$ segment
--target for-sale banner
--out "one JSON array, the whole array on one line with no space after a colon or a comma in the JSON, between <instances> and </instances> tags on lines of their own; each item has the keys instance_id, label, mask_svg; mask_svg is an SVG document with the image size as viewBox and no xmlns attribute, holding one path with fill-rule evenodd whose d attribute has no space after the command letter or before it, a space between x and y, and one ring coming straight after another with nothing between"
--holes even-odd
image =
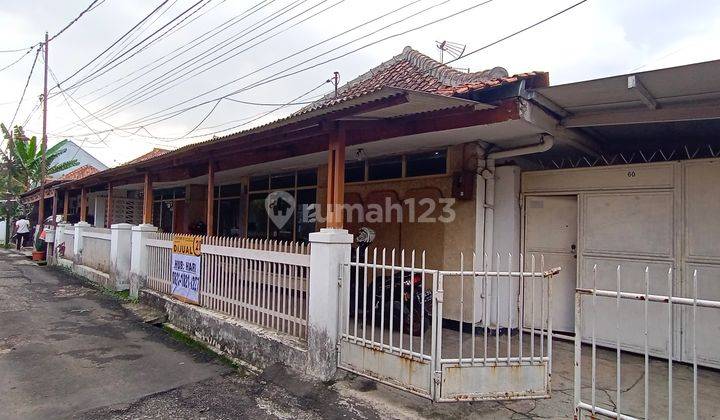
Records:
<instances>
[{"instance_id":1,"label":"for-sale banner","mask_svg":"<svg viewBox=\"0 0 720 420\"><path fill-rule=\"evenodd\" d=\"M182 236L178 235L173 238L172 269L172 277L171 294L177 298L188 303L199 304L199 292L201 273L201 238L193 236Z\"/></svg>"}]
</instances>

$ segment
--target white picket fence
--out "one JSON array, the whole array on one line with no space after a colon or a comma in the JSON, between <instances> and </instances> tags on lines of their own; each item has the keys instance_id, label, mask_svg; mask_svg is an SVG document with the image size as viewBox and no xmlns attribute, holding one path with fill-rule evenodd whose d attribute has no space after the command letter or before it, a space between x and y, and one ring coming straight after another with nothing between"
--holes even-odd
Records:
<instances>
[{"instance_id":1,"label":"white picket fence","mask_svg":"<svg viewBox=\"0 0 720 420\"><path fill-rule=\"evenodd\" d=\"M172 273L171 269L172 259L172 234L166 233L157 233L154 238L148 239L147 244L148 255L147 274L147 287L158 292L166 294L170 294L171 290L171 277Z\"/></svg>"},{"instance_id":2,"label":"white picket fence","mask_svg":"<svg viewBox=\"0 0 720 420\"><path fill-rule=\"evenodd\" d=\"M262 326L268 329L303 339L307 336L307 298L310 258L309 246L300 243L217 237L202 237L201 258L200 305L215 311ZM147 285L150 289L166 294L171 293L172 234L157 234L156 238L148 239L148 278Z\"/></svg>"}]
</instances>

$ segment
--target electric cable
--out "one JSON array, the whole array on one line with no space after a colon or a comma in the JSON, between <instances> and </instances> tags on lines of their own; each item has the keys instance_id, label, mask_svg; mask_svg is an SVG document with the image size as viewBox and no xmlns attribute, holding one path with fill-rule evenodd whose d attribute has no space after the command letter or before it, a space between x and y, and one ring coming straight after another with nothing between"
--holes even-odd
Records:
<instances>
[{"instance_id":1,"label":"electric cable","mask_svg":"<svg viewBox=\"0 0 720 420\"><path fill-rule=\"evenodd\" d=\"M121 41L140 25L148 19L168 2L170 0L163 0L159 6L158 6L136 24L108 47L99 54L92 59L71 75L58 84L59 85L63 84L93 63L101 57L117 44Z\"/></svg>"},{"instance_id":2,"label":"electric cable","mask_svg":"<svg viewBox=\"0 0 720 420\"><path fill-rule=\"evenodd\" d=\"M82 99L110 86L114 84L122 81L142 70L155 64L154 67L120 86L106 93L109 94L114 92L131 83L145 75L170 62L174 59L222 32L231 26L245 19L260 9L247 13L266 2L268 2L268 0L263 0L239 14L227 20L221 24L205 32L189 43L181 46L166 54L166 57L171 55L184 48L186 50L167 59L158 64L155 60L125 75L94 90L81 95L78 99ZM217 30L219 31L206 39L193 45L194 42L198 41L208 34ZM269 0L271 2L262 7L264 7L278 0ZM88 104L100 98L100 96L88 102ZM239 18L241 19L238 22L230 23ZM231 25L221 28L229 23Z\"/></svg>"},{"instance_id":3,"label":"electric cable","mask_svg":"<svg viewBox=\"0 0 720 420\"><path fill-rule=\"evenodd\" d=\"M123 108L130 104L135 105L139 104L197 76L271 39L304 22L344 2L346 0L340 0L321 10L253 44L218 62L212 63L235 50L301 15L326 2L328 0L324 0L319 3L278 24L243 43L189 70L173 79L165 76L175 72L185 70L181 67L177 68L170 71L137 88L122 98L98 110L101 115L113 115L116 113L111 113L114 109ZM202 66L212 64L212 65L192 74ZM189 75L189 77L182 81L177 80ZM172 86L166 89L161 88L172 84ZM160 81L153 86L152 85L155 81ZM127 102L123 102L127 97ZM190 65L197 63L196 61Z\"/></svg>"},{"instance_id":4,"label":"electric cable","mask_svg":"<svg viewBox=\"0 0 720 420\"><path fill-rule=\"evenodd\" d=\"M109 65L112 64L119 59L123 57L131 51L137 48L172 23L183 16L188 13L198 5L204 1L209 2L213 0L198 0L174 18L166 23L149 35L109 62L104 66L100 68L100 70ZM89 75L75 82L70 86L63 88L67 90L74 88L79 83L87 79ZM79 70L67 78L57 85L59 87L77 74L81 70ZM117 64L120 64L126 60L124 60ZM128 59L133 57L131 55ZM111 67L114 68L118 65Z\"/></svg>"}]
</instances>

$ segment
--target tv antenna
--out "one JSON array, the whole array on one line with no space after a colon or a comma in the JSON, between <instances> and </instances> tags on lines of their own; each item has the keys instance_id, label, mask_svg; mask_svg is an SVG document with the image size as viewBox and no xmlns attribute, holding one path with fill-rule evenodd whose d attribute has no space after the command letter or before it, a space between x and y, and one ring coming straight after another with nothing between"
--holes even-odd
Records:
<instances>
[{"instance_id":1,"label":"tv antenna","mask_svg":"<svg viewBox=\"0 0 720 420\"><path fill-rule=\"evenodd\" d=\"M454 60L462 56L466 48L467 45L444 40L446 41L436 41L436 46L440 51L440 62L444 64L444 55L446 51Z\"/></svg>"}]
</instances>

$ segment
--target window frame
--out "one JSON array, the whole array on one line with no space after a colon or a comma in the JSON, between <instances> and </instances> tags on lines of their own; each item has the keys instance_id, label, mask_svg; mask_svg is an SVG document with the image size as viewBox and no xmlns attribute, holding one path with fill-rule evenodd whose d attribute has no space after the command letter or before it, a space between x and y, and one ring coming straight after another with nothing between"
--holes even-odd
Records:
<instances>
[{"instance_id":1,"label":"window frame","mask_svg":"<svg viewBox=\"0 0 720 420\"><path fill-rule=\"evenodd\" d=\"M370 162L374 160L388 158L399 155L392 155L380 156L364 160L364 178L360 181L347 181L347 177L344 182L347 184L380 183L394 180L409 179L418 179L436 177L447 176L450 172L448 147L441 148L409 153L405 153L401 155L402 167L402 172L400 177L380 179L375 179L371 180L369 176L370 168ZM434 152L444 152L445 158L445 171L442 173L424 175L410 176L407 175L407 158L410 156L428 153L432 153Z\"/></svg>"},{"instance_id":2,"label":"window frame","mask_svg":"<svg viewBox=\"0 0 720 420\"><path fill-rule=\"evenodd\" d=\"M295 215L298 211L297 204L298 191L314 189L317 195L318 182L317 177L318 168L313 168L309 169L302 169L286 172L282 172L277 174L257 175L268 178L268 189L251 190L248 184L247 198L245 201L245 207L247 210L245 220L245 236L248 236L249 218L249 207L251 194L268 194L277 191L285 191L292 192L296 200ZM288 174L292 173L294 177L294 182L292 187L286 188L272 188L270 180L272 176ZM313 171L315 172L315 185L310 185L298 186L298 174ZM272 222L266 213L265 239L270 239L271 224ZM292 237L292 241L297 241L297 224L294 217L293 219L292 228L293 232Z\"/></svg>"}]
</instances>

